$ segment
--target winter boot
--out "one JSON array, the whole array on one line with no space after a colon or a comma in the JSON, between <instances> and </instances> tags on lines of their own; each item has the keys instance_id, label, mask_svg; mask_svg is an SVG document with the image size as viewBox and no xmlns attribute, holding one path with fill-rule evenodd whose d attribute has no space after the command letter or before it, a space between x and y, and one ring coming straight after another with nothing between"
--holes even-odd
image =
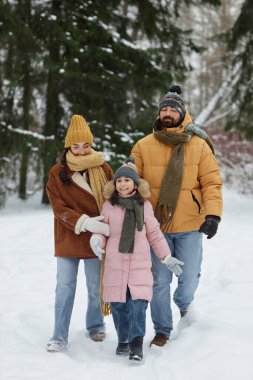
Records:
<instances>
[{"instance_id":1,"label":"winter boot","mask_svg":"<svg viewBox=\"0 0 253 380\"><path fill-rule=\"evenodd\" d=\"M130 351L129 356L129 360L140 361L143 359L143 352L142 348L143 344L143 337L135 337L129 344Z\"/></svg>"},{"instance_id":2,"label":"winter boot","mask_svg":"<svg viewBox=\"0 0 253 380\"><path fill-rule=\"evenodd\" d=\"M66 351L67 348L66 345L59 341L53 341L53 340L49 342L46 347L46 351L54 353L57 352L62 352Z\"/></svg>"},{"instance_id":3,"label":"winter boot","mask_svg":"<svg viewBox=\"0 0 253 380\"><path fill-rule=\"evenodd\" d=\"M116 355L122 356L126 356L129 355L129 344L127 343L118 343L118 345L116 349Z\"/></svg>"},{"instance_id":4,"label":"winter boot","mask_svg":"<svg viewBox=\"0 0 253 380\"><path fill-rule=\"evenodd\" d=\"M169 337L162 333L156 333L155 337L153 339L150 343L150 346L155 345L161 347L165 345L169 339Z\"/></svg>"},{"instance_id":5,"label":"winter boot","mask_svg":"<svg viewBox=\"0 0 253 380\"><path fill-rule=\"evenodd\" d=\"M95 342L101 342L105 339L106 335L104 332L91 332L89 335L90 339L94 341Z\"/></svg>"}]
</instances>

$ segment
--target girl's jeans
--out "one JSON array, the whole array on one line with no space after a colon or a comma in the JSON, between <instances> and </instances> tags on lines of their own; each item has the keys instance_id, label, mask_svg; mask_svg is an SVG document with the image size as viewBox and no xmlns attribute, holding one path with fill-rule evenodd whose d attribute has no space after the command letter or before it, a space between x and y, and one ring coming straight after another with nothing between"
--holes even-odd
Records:
<instances>
[{"instance_id":1,"label":"girl's jeans","mask_svg":"<svg viewBox=\"0 0 253 380\"><path fill-rule=\"evenodd\" d=\"M114 323L118 338L119 343L131 342L135 337L144 337L146 330L146 310L148 305L148 301L141 299L133 300L130 293L129 289L128 287L125 303L119 302L111 302L112 312Z\"/></svg>"}]
</instances>

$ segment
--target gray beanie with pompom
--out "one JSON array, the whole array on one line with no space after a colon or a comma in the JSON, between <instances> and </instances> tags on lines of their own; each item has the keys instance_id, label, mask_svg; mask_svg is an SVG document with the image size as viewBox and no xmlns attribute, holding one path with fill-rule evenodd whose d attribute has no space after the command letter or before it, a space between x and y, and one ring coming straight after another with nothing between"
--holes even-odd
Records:
<instances>
[{"instance_id":1,"label":"gray beanie with pompom","mask_svg":"<svg viewBox=\"0 0 253 380\"><path fill-rule=\"evenodd\" d=\"M140 180L139 175L137 169L135 165L135 161L133 157L128 157L125 162L121 167L116 170L113 181L115 185L118 178L123 177L131 178L137 186L138 184L139 186Z\"/></svg>"}]
</instances>

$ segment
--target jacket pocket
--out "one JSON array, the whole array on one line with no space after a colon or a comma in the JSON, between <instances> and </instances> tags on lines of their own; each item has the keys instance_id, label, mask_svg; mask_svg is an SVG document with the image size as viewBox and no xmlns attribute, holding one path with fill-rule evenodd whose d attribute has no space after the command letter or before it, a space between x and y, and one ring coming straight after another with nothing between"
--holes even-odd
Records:
<instances>
[{"instance_id":1,"label":"jacket pocket","mask_svg":"<svg viewBox=\"0 0 253 380\"><path fill-rule=\"evenodd\" d=\"M198 208L198 212L200 213L201 211L201 207L200 203L194 194L192 190L191 189L191 194L193 202L196 204Z\"/></svg>"}]
</instances>

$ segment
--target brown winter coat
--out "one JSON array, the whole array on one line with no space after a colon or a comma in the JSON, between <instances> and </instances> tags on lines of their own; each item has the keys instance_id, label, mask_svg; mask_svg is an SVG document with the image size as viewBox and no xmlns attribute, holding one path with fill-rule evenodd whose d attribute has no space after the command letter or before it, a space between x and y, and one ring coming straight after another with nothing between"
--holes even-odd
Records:
<instances>
[{"instance_id":1,"label":"brown winter coat","mask_svg":"<svg viewBox=\"0 0 253 380\"><path fill-rule=\"evenodd\" d=\"M63 183L59 175L59 171L64 165L58 162L50 171L47 187L47 192L54 214L54 218L55 256L75 258L96 258L90 247L89 241L91 236L91 232L81 232L79 235L75 233L75 226L79 218L84 214L92 217L100 215L94 196L75 183L71 178L74 173L67 167L67 173L71 183ZM113 173L110 167L106 162L102 166L108 180L113 179Z\"/></svg>"},{"instance_id":2,"label":"brown winter coat","mask_svg":"<svg viewBox=\"0 0 253 380\"><path fill-rule=\"evenodd\" d=\"M215 215L221 217L222 209L222 196L221 191L222 185L219 166L209 146L204 139L194 135L190 141L185 144L184 165L182 182L175 212L171 225L166 232L168 233L187 232L197 230L203 222L206 215ZM143 178L148 182L151 188L151 196L150 200L154 209L157 205L161 184L169 161L172 153L172 147L159 142L152 133L137 142L133 148L131 154L135 158L135 162L140 175ZM184 121L180 127L167 129L167 131L182 133L188 124L193 123L187 110Z\"/></svg>"}]
</instances>

